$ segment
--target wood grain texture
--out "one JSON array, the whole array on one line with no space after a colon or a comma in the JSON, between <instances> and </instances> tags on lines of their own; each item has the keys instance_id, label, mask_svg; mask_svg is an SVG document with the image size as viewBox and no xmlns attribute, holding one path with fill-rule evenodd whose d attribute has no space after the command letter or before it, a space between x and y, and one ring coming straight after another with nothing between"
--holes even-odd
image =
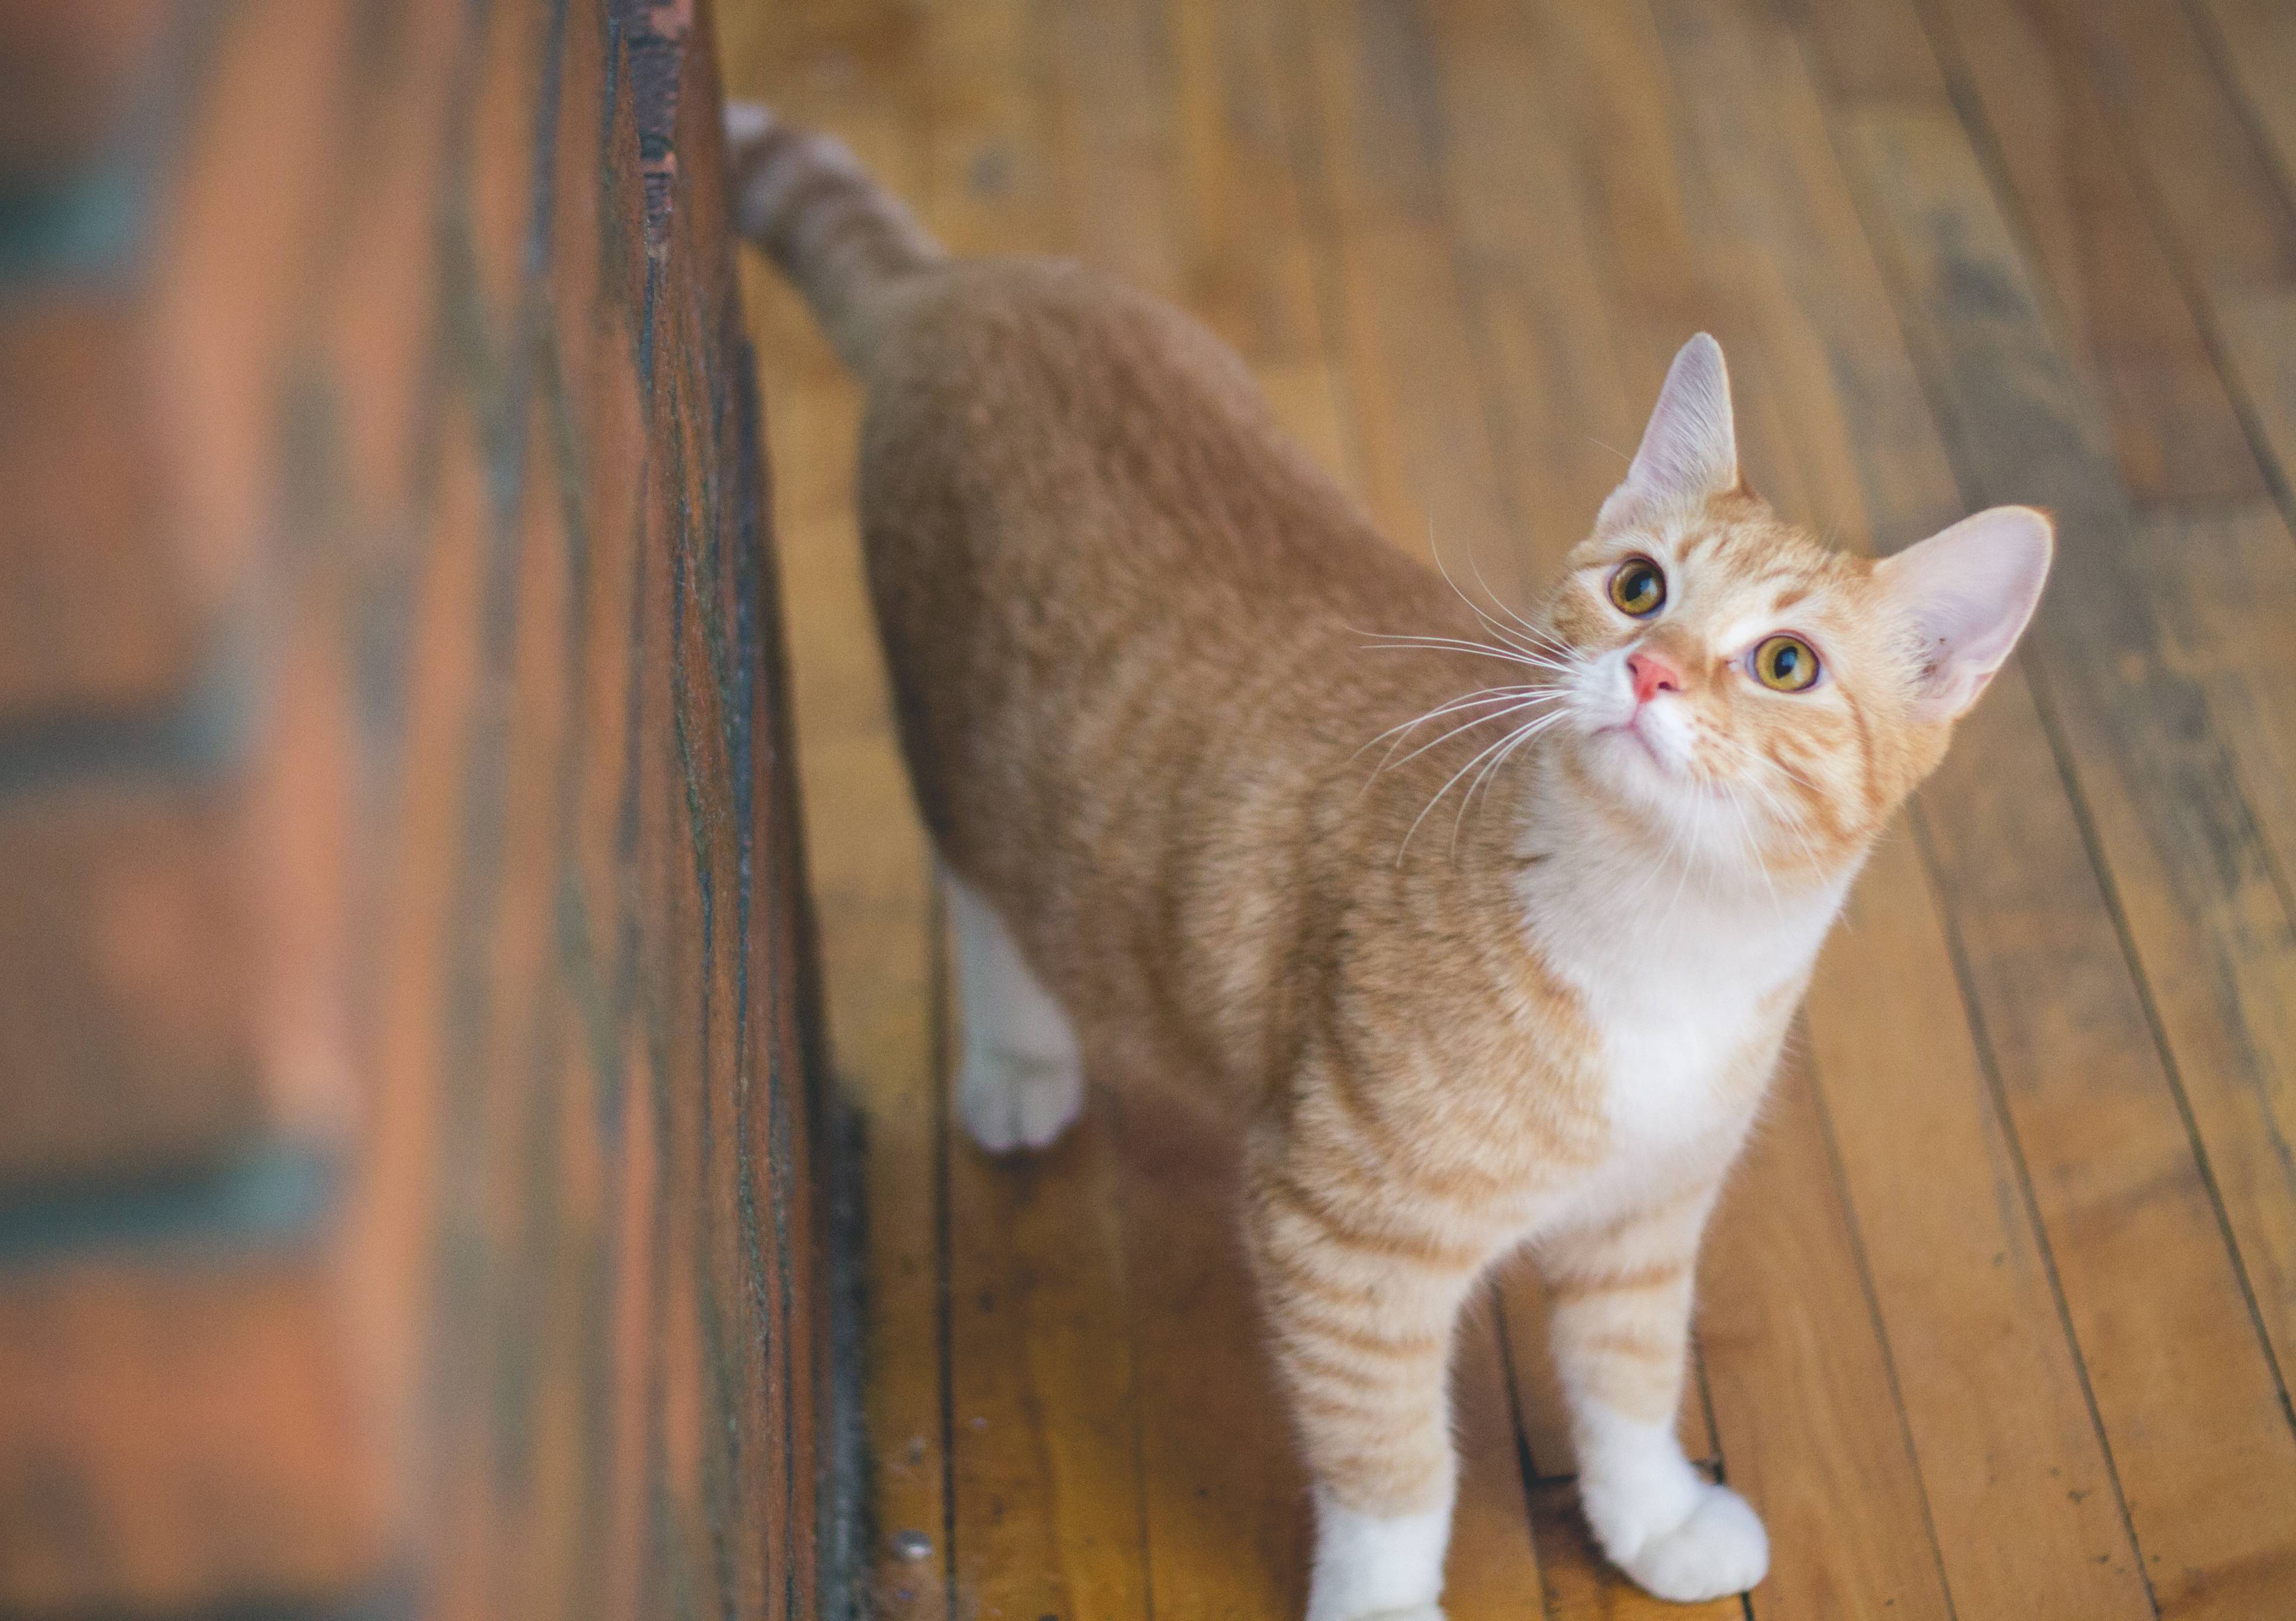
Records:
<instances>
[{"instance_id":1,"label":"wood grain texture","mask_svg":"<svg viewBox=\"0 0 2296 1621\"><path fill-rule=\"evenodd\" d=\"M2123 483L2136 500L2197 501L2248 495L2262 489L2260 472L2208 345L2202 311L2192 307L2146 194L2144 176L2124 158L2120 135L2088 60L2081 8L2047 0L2003 6L1948 0L1937 8L1934 45L1958 80L1968 86L1986 155L1995 163L2061 330L2090 363Z\"/></svg>"}]
</instances>

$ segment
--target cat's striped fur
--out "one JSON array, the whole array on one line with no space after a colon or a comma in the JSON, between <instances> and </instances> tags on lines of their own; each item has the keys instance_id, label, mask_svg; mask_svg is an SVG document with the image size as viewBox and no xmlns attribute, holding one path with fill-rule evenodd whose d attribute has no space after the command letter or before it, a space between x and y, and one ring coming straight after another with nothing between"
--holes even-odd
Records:
<instances>
[{"instance_id":1,"label":"cat's striped fur","mask_svg":"<svg viewBox=\"0 0 2296 1621\"><path fill-rule=\"evenodd\" d=\"M868 568L915 793L947 867L966 1024L958 1100L973 1134L992 1150L1047 1142L1075 1113L1084 1076L1183 1086L1221 1107L1246 1144L1241 1221L1318 1503L1313 1620L1436 1614L1455 1474L1445 1391L1456 1318L1486 1267L1529 1244L1554 1282L1554 1332L1590 1526L1608 1553L1654 1592L1687 1600L1747 1587L1766 1569L1764 1530L1744 1502L1695 1472L1674 1439L1700 1233L1756 1110L1820 943L1866 849L2021 632L2048 564L2047 523L2022 508L1985 513L1883 565L1828 551L1776 517L1739 479L1721 352L1702 336L1683 350L1630 472L1544 601L1521 616L1468 596L1392 547L1274 423L1238 359L1186 317L1070 264L947 259L836 143L734 111L735 217L802 288L870 393L858 481ZM1806 690L1775 691L1752 660L1788 632L1821 671ZM1665 601L1643 618L1621 608L1621 579L1652 569Z\"/></svg>"}]
</instances>

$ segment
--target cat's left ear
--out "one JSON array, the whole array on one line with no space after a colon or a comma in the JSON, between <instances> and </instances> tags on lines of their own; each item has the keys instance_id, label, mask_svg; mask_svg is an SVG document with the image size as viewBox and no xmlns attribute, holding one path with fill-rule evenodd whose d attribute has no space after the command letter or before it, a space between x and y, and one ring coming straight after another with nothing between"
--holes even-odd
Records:
<instances>
[{"instance_id":1,"label":"cat's left ear","mask_svg":"<svg viewBox=\"0 0 2296 1621\"><path fill-rule=\"evenodd\" d=\"M2038 605L2053 553L2053 525L2047 515L2030 507L2006 506L1983 511L1876 564L1874 577L1895 597L1919 635L1922 668L1914 718L1929 723L1952 720L1970 708L2014 648Z\"/></svg>"},{"instance_id":2,"label":"cat's left ear","mask_svg":"<svg viewBox=\"0 0 2296 1621\"><path fill-rule=\"evenodd\" d=\"M1637 505L1669 507L1698 503L1738 487L1740 479L1728 377L1721 347L1712 336L1701 332L1685 343L1675 358L1624 482L1603 504L1603 519L1613 519Z\"/></svg>"}]
</instances>

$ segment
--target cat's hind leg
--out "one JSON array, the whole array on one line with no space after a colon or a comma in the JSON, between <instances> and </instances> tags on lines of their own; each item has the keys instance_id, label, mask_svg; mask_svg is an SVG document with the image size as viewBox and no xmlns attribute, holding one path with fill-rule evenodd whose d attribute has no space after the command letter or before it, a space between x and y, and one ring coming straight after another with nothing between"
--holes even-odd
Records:
<instances>
[{"instance_id":1,"label":"cat's hind leg","mask_svg":"<svg viewBox=\"0 0 2296 1621\"><path fill-rule=\"evenodd\" d=\"M955 1085L958 1110L971 1136L988 1152L1046 1148L1075 1120L1084 1099L1080 1052L1069 1019L1029 969L1003 920L979 892L943 867L942 873L955 953L963 1045Z\"/></svg>"}]
</instances>

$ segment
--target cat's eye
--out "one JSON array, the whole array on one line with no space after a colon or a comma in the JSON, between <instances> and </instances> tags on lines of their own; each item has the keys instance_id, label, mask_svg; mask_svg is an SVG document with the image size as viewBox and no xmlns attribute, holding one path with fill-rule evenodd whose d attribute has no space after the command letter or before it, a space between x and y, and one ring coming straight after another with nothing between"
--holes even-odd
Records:
<instances>
[{"instance_id":1,"label":"cat's eye","mask_svg":"<svg viewBox=\"0 0 2296 1621\"><path fill-rule=\"evenodd\" d=\"M1667 594L1665 577L1657 566L1646 558L1637 556L1628 559L1612 572L1607 591L1611 602L1620 611L1636 618L1648 618L1665 604Z\"/></svg>"},{"instance_id":2,"label":"cat's eye","mask_svg":"<svg viewBox=\"0 0 2296 1621\"><path fill-rule=\"evenodd\" d=\"M1775 691L1788 692L1805 691L1817 680L1820 666L1816 652L1805 640L1791 634L1781 634L1769 636L1758 645L1751 657L1753 674L1764 686Z\"/></svg>"}]
</instances>

